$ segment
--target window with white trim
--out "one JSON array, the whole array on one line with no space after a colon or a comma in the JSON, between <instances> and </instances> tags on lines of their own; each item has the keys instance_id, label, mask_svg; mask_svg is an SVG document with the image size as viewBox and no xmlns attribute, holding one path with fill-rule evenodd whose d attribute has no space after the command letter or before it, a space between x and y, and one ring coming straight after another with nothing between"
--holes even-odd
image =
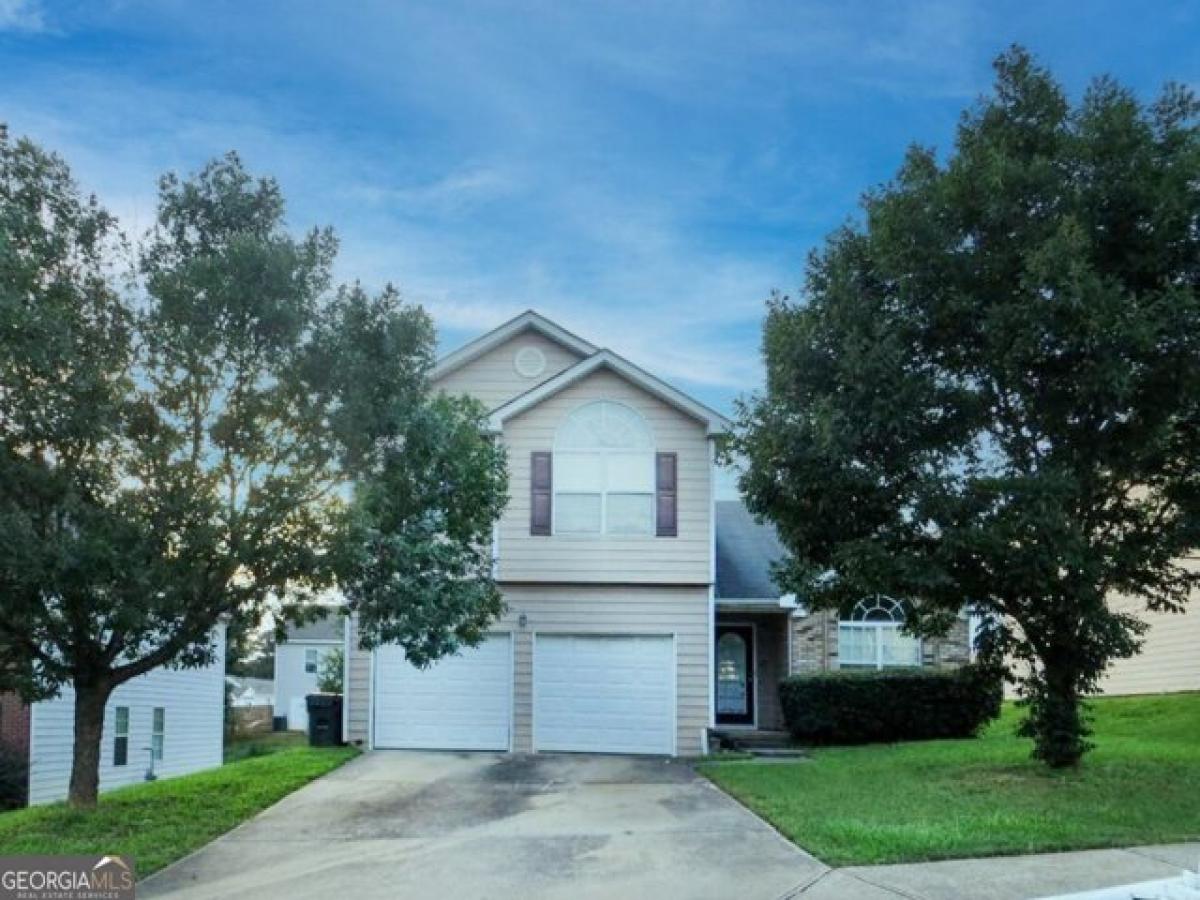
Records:
<instances>
[{"instance_id":1,"label":"window with white trim","mask_svg":"<svg viewBox=\"0 0 1200 900\"><path fill-rule=\"evenodd\" d=\"M319 654L317 649L313 648L309 648L305 650L305 672L310 674L318 672Z\"/></svg>"},{"instance_id":2,"label":"window with white trim","mask_svg":"<svg viewBox=\"0 0 1200 900\"><path fill-rule=\"evenodd\" d=\"M151 744L152 757L156 762L163 759L165 744L165 708L156 706L153 710Z\"/></svg>"},{"instance_id":3,"label":"window with white trim","mask_svg":"<svg viewBox=\"0 0 1200 900\"><path fill-rule=\"evenodd\" d=\"M116 706L114 712L113 766L127 766L128 758L129 730L129 708L125 706Z\"/></svg>"},{"instance_id":4,"label":"window with white trim","mask_svg":"<svg viewBox=\"0 0 1200 900\"><path fill-rule=\"evenodd\" d=\"M585 405L571 413L557 431L553 453L554 533L564 535L653 535L655 528L655 450L653 436L647 423L637 411L623 404L610 401L597 401Z\"/></svg>"},{"instance_id":5,"label":"window with white trim","mask_svg":"<svg viewBox=\"0 0 1200 900\"><path fill-rule=\"evenodd\" d=\"M838 658L840 667L863 667L880 669L890 667L919 667L922 662L920 639L901 631L905 618L904 603L885 596L877 596L858 602L848 617L840 621L838 636Z\"/></svg>"}]
</instances>

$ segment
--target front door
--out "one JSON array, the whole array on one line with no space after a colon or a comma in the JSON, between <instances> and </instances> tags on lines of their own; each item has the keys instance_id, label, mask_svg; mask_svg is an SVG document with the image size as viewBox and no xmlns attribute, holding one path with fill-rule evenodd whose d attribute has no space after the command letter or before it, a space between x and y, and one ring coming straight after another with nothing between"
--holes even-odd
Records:
<instances>
[{"instance_id":1,"label":"front door","mask_svg":"<svg viewBox=\"0 0 1200 900\"><path fill-rule=\"evenodd\" d=\"M718 724L733 725L754 725L754 628L750 625L718 625L716 631L716 720Z\"/></svg>"}]
</instances>

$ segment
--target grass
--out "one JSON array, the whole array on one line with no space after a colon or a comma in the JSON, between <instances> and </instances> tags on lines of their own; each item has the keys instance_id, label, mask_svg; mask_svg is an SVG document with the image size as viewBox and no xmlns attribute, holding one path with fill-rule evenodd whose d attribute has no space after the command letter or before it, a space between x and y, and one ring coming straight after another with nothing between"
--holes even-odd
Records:
<instances>
[{"instance_id":1,"label":"grass","mask_svg":"<svg viewBox=\"0 0 1200 900\"><path fill-rule=\"evenodd\" d=\"M281 731L283 732L270 732L251 737L244 737L227 740L224 752L224 763L230 763L244 759L268 755L284 750L307 746L307 735L302 732Z\"/></svg>"},{"instance_id":2,"label":"grass","mask_svg":"<svg viewBox=\"0 0 1200 900\"><path fill-rule=\"evenodd\" d=\"M1095 747L1078 770L1051 771L1030 758L1031 743L1014 735L1020 712L1010 705L979 739L817 749L809 760L794 763L702 762L700 770L802 847L832 865L869 864L1200 840L1200 693L1131 698L1104 698L1093 703Z\"/></svg>"},{"instance_id":3,"label":"grass","mask_svg":"<svg viewBox=\"0 0 1200 900\"><path fill-rule=\"evenodd\" d=\"M140 879L207 843L292 792L357 755L355 748L312 748L300 746L246 758L209 771L114 790L101 795L96 811L75 811L62 804L27 808L0 815L0 856L26 854L121 854L133 857Z\"/></svg>"}]
</instances>

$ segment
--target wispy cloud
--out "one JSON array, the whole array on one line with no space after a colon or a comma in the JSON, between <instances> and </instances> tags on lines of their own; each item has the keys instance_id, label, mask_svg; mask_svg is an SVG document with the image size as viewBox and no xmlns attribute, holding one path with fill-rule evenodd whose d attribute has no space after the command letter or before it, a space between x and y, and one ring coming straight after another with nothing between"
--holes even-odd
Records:
<instances>
[{"instance_id":1,"label":"wispy cloud","mask_svg":"<svg viewBox=\"0 0 1200 900\"><path fill-rule=\"evenodd\" d=\"M806 252L855 211L860 191L891 176L909 142L948 144L961 106L988 86L990 58L1012 40L1024 40L1074 77L1106 68L1141 80L1197 80L1195 14L1156 18L1125 14L1116 0L1098 0L1087 34L1073 27L1078 14L1069 0L1010 8L1003 14L980 0L727 3L722 0L509 5L476 0L365 0L335 8L317 0L211 0L205 4L63 0L45 8L32 0L0 0L0 113L12 127L58 150L134 232L153 220L155 177L166 169L194 170L210 157L235 147L255 171L277 175L289 200L289 223L298 229L333 223L341 238L339 278L394 284L433 313L448 348L532 306L721 407L762 383L758 347L763 304L772 289L798 285Z\"/></svg>"},{"instance_id":2,"label":"wispy cloud","mask_svg":"<svg viewBox=\"0 0 1200 900\"><path fill-rule=\"evenodd\" d=\"M38 0L0 0L0 32L40 32L46 30L47 24L44 13Z\"/></svg>"}]
</instances>

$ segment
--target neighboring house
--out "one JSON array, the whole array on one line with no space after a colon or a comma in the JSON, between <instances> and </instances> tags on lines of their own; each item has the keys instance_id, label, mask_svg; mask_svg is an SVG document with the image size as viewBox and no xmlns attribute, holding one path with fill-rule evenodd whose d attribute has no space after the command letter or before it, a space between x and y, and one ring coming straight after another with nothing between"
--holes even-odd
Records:
<instances>
[{"instance_id":1,"label":"neighboring house","mask_svg":"<svg viewBox=\"0 0 1200 900\"><path fill-rule=\"evenodd\" d=\"M213 664L203 668L183 669L157 668L115 688L105 708L100 764L100 791L144 781L151 770L157 778L177 776L223 764L223 730L224 626L218 627L217 650ZM36 804L64 800L67 795L73 756L74 714L74 691L66 686L56 698L27 705L11 694L0 697L0 740L10 749L25 754L29 764L29 803Z\"/></svg>"},{"instance_id":2,"label":"neighboring house","mask_svg":"<svg viewBox=\"0 0 1200 900\"><path fill-rule=\"evenodd\" d=\"M440 360L433 373L435 390L473 395L491 411L487 427L508 449L510 500L494 532L495 569L508 609L482 644L419 671L395 645L365 652L347 628L346 734L350 740L377 748L608 752L689 755L705 752L709 728L721 725L770 728L779 725L776 683L785 674L854 662L873 665L960 662L966 655L965 620L956 639L910 644L884 618L895 611L870 604L842 632L834 616L806 616L769 584L769 564L778 544L737 505L713 503L715 443L731 426L723 416L606 349L601 349L529 311Z\"/></svg>"},{"instance_id":3,"label":"neighboring house","mask_svg":"<svg viewBox=\"0 0 1200 900\"><path fill-rule=\"evenodd\" d=\"M226 681L230 688L230 705L238 708L262 706L274 706L274 681L270 679L236 676L227 676Z\"/></svg>"},{"instance_id":4,"label":"neighboring house","mask_svg":"<svg viewBox=\"0 0 1200 900\"><path fill-rule=\"evenodd\" d=\"M342 617L331 613L313 622L289 628L286 640L276 643L274 666L274 716L286 717L288 730L306 731L308 726L306 696L318 691L317 683L322 662L327 655L341 646L345 639L345 625Z\"/></svg>"}]
</instances>

